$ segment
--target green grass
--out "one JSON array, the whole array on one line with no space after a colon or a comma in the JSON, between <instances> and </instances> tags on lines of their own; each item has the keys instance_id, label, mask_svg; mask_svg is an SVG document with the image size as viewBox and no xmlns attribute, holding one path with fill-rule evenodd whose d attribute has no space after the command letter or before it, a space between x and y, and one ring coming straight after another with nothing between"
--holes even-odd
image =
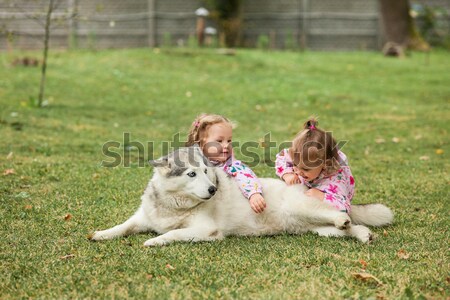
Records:
<instances>
[{"instance_id":1,"label":"green grass","mask_svg":"<svg viewBox=\"0 0 450 300\"><path fill-rule=\"evenodd\" d=\"M415 298L440 299L449 298L449 153L450 53L435 51L429 55L417 53L400 60L385 58L377 53L291 53L238 50L236 56L217 55L211 50L202 51L137 49L139 50L52 52L50 56L46 94L49 105L41 109L30 107L28 98L38 93L39 69L10 65L14 59L26 55L39 57L39 53L0 53L0 60L0 233L0 298L161 298L318 299L411 299ZM94 230L107 228L126 220L139 205L141 194L151 174L151 167L138 168L138 160L148 158L149 153L128 152L133 160L130 167L103 168L99 163L107 158L101 153L102 145L108 141L122 141L124 132L131 133L131 141L155 142L155 157L163 153L162 142L172 140L173 135L180 131L182 140L195 116L203 111L223 114L240 123L234 134L236 142L259 141L268 133L278 143L291 140L309 114L319 115L321 127L334 132L335 139L348 141L343 150L349 157L357 186L354 203L381 202L392 208L396 215L394 225L373 230L379 237L373 244L363 245L352 239L321 238L315 235L240 238L232 237L219 242L191 244L177 243L167 247L149 249L141 246L150 235L140 235L99 243L89 242L85 237ZM351 273L360 272L365 260L366 271L380 280L382 285L354 278ZM262 163L252 169L262 177L275 177L273 168ZM406 251L407 259L398 257L399 251ZM7 169L14 169L15 174L3 175ZM237 156L248 161L238 150ZM277 151L273 149L271 155L272 160Z\"/></svg>"}]
</instances>

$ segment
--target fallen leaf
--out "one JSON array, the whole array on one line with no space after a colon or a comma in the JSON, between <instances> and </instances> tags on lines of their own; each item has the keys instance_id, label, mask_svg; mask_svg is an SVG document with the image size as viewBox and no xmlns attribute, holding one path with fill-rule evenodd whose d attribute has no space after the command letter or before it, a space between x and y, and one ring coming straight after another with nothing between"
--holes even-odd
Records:
<instances>
[{"instance_id":1,"label":"fallen leaf","mask_svg":"<svg viewBox=\"0 0 450 300\"><path fill-rule=\"evenodd\" d=\"M11 175L15 174L15 170L13 169L6 169L3 173L4 176Z\"/></svg>"},{"instance_id":2,"label":"fallen leaf","mask_svg":"<svg viewBox=\"0 0 450 300\"><path fill-rule=\"evenodd\" d=\"M153 278L153 275L149 274L146 274L146 278L149 280Z\"/></svg>"},{"instance_id":3,"label":"fallen leaf","mask_svg":"<svg viewBox=\"0 0 450 300\"><path fill-rule=\"evenodd\" d=\"M32 209L32 205L26 205L25 204L24 209L28 210Z\"/></svg>"},{"instance_id":4,"label":"fallen leaf","mask_svg":"<svg viewBox=\"0 0 450 300\"><path fill-rule=\"evenodd\" d=\"M64 219L65 221L69 221L72 217L73 216L69 213L65 215Z\"/></svg>"},{"instance_id":5,"label":"fallen leaf","mask_svg":"<svg viewBox=\"0 0 450 300\"><path fill-rule=\"evenodd\" d=\"M368 264L365 260L361 259L359 261L362 266L362 269L366 269L366 268Z\"/></svg>"},{"instance_id":6,"label":"fallen leaf","mask_svg":"<svg viewBox=\"0 0 450 300\"><path fill-rule=\"evenodd\" d=\"M76 256L73 254L68 254L70 255L66 255L59 258L62 260L66 260L67 259L73 258Z\"/></svg>"},{"instance_id":7,"label":"fallen leaf","mask_svg":"<svg viewBox=\"0 0 450 300\"><path fill-rule=\"evenodd\" d=\"M423 161L428 161L430 159L429 156L422 156L418 158Z\"/></svg>"},{"instance_id":8,"label":"fallen leaf","mask_svg":"<svg viewBox=\"0 0 450 300\"><path fill-rule=\"evenodd\" d=\"M361 273L352 273L352 276L355 278L363 281L367 281L371 280L375 281L378 285L382 285L383 284L379 279L372 275L368 273L363 272Z\"/></svg>"},{"instance_id":9,"label":"fallen leaf","mask_svg":"<svg viewBox=\"0 0 450 300\"><path fill-rule=\"evenodd\" d=\"M409 258L410 256L411 255L404 250L405 249L401 249L397 252L397 256L401 259L405 259L405 260Z\"/></svg>"},{"instance_id":10,"label":"fallen leaf","mask_svg":"<svg viewBox=\"0 0 450 300\"><path fill-rule=\"evenodd\" d=\"M436 149L435 153L439 155L440 155L444 153L444 150L442 149Z\"/></svg>"},{"instance_id":11,"label":"fallen leaf","mask_svg":"<svg viewBox=\"0 0 450 300\"><path fill-rule=\"evenodd\" d=\"M383 232L383 236L387 236L388 234L388 233L385 229Z\"/></svg>"},{"instance_id":12,"label":"fallen leaf","mask_svg":"<svg viewBox=\"0 0 450 300\"><path fill-rule=\"evenodd\" d=\"M13 157L13 152L9 152L9 153L6 157L7 160L11 160Z\"/></svg>"},{"instance_id":13,"label":"fallen leaf","mask_svg":"<svg viewBox=\"0 0 450 300\"><path fill-rule=\"evenodd\" d=\"M392 140L392 142L397 143L401 142L400 141L400 139L396 137L393 137Z\"/></svg>"},{"instance_id":14,"label":"fallen leaf","mask_svg":"<svg viewBox=\"0 0 450 300\"><path fill-rule=\"evenodd\" d=\"M176 268L172 266L173 265L167 264L166 263L166 268L173 270Z\"/></svg>"},{"instance_id":15,"label":"fallen leaf","mask_svg":"<svg viewBox=\"0 0 450 300\"><path fill-rule=\"evenodd\" d=\"M378 144L385 143L385 139L381 138L377 138L376 140L375 138L375 142Z\"/></svg>"},{"instance_id":16,"label":"fallen leaf","mask_svg":"<svg viewBox=\"0 0 450 300\"><path fill-rule=\"evenodd\" d=\"M92 176L93 179L97 179L100 178L100 174L96 173L95 172Z\"/></svg>"}]
</instances>

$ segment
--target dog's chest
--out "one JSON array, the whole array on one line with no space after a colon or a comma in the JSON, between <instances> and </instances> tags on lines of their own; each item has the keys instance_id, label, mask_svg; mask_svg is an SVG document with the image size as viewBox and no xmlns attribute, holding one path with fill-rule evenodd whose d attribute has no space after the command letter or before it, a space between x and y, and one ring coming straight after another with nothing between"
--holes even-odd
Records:
<instances>
[{"instance_id":1,"label":"dog's chest","mask_svg":"<svg viewBox=\"0 0 450 300\"><path fill-rule=\"evenodd\" d=\"M179 211L171 209L153 207L152 209L146 211L147 217L153 230L159 233L164 233L175 229L186 228L193 213L186 211Z\"/></svg>"}]
</instances>

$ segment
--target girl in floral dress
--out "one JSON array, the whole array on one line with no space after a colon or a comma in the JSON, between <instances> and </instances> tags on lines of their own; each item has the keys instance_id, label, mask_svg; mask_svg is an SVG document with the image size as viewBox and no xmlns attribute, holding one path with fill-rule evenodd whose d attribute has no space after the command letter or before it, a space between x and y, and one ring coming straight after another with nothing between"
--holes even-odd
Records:
<instances>
[{"instance_id":1,"label":"girl in floral dress","mask_svg":"<svg viewBox=\"0 0 450 300\"><path fill-rule=\"evenodd\" d=\"M337 145L330 132L326 132L321 129L317 128L318 123L316 119L310 118L304 125L304 129L297 134L292 143L291 148L282 150L276 157L276 174L289 185L298 183L306 185L309 189L306 193L308 195L331 204L337 209L349 213L351 208L351 202L354 192L355 182L350 169L346 155L336 147Z\"/></svg>"},{"instance_id":2,"label":"girl in floral dress","mask_svg":"<svg viewBox=\"0 0 450 300\"><path fill-rule=\"evenodd\" d=\"M233 124L226 118L220 115L208 114L202 114L196 118L192 125L188 136L188 140L185 146L199 146L203 153L213 165L220 167L230 176L234 178L243 194L249 201L251 208L257 213L262 213L267 205L262 195L262 186L253 171L240 161L234 158L231 144L232 140L232 134Z\"/></svg>"}]
</instances>

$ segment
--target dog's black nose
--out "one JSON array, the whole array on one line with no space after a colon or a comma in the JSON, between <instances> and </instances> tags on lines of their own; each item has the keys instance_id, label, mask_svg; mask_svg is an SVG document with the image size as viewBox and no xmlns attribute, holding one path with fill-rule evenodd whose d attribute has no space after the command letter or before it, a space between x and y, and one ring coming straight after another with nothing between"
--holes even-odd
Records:
<instances>
[{"instance_id":1,"label":"dog's black nose","mask_svg":"<svg viewBox=\"0 0 450 300\"><path fill-rule=\"evenodd\" d=\"M214 186L210 186L208 189L208 192L212 195L214 195L217 190L218 189Z\"/></svg>"}]
</instances>

